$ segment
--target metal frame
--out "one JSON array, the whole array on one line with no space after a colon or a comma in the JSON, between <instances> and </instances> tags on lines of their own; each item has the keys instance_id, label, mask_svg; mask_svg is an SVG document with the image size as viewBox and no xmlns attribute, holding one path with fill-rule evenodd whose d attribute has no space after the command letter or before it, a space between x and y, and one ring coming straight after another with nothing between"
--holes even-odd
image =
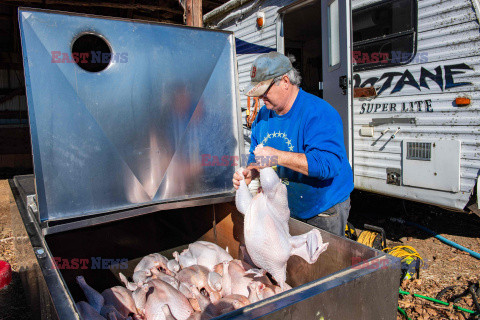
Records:
<instances>
[{"instance_id":1,"label":"metal frame","mask_svg":"<svg viewBox=\"0 0 480 320\"><path fill-rule=\"evenodd\" d=\"M317 1L315 0L298 0L286 6L285 6L278 10L278 13L281 14L288 13L286 12L292 11L303 8L305 6L313 4Z\"/></svg>"},{"instance_id":2,"label":"metal frame","mask_svg":"<svg viewBox=\"0 0 480 320\"><path fill-rule=\"evenodd\" d=\"M34 216L26 208L19 191L12 180L8 180L19 212L27 233L24 237L27 237L36 256L38 265L41 271L53 303L56 312L59 319L71 319L75 315L74 319L80 319L74 306L73 299L60 272L53 264L54 259L44 238L40 227ZM42 293L38 291L38 296L40 296ZM39 305L42 302L38 301ZM41 301L39 297L36 298Z\"/></svg>"},{"instance_id":3,"label":"metal frame","mask_svg":"<svg viewBox=\"0 0 480 320\"><path fill-rule=\"evenodd\" d=\"M236 88L237 89L235 93L236 97L237 107L237 125L238 139L237 138L238 144L239 155L241 156L245 150L245 144L243 130L244 130L243 123L242 111L241 106L241 101L239 89L240 88L239 79L238 65L236 49L235 40L235 36L231 37L233 42L232 46L234 61L233 60L234 66L234 72L235 72L234 76ZM239 160L238 169L241 165ZM233 36L234 34L234 32L231 32Z\"/></svg>"},{"instance_id":4,"label":"metal frame","mask_svg":"<svg viewBox=\"0 0 480 320\"><path fill-rule=\"evenodd\" d=\"M353 45L352 42L353 37L352 18L351 4L350 1L346 1L346 12L348 16L350 29L346 33L347 43L348 61L346 61L348 66L347 79L347 90L346 94L348 97L347 108L349 108L349 114L348 123L344 123L344 126L348 126L348 143L344 146L347 150L348 159L353 171L354 169L354 152L353 143L354 139L353 124L353 86L352 81L353 69L351 61L352 61L352 54L351 54ZM277 30L276 35L277 50L281 53L285 53L284 28L284 17L287 13L316 4L319 0L298 0L277 10L277 19L276 26ZM338 64L332 67L328 67L328 72L335 70L341 67L341 60ZM333 2L333 0L329 0L329 4Z\"/></svg>"},{"instance_id":5,"label":"metal frame","mask_svg":"<svg viewBox=\"0 0 480 320\"><path fill-rule=\"evenodd\" d=\"M123 210L111 213L103 214L93 217L89 216L83 219L71 222L66 221L62 221L57 225L52 225L52 223L42 223L42 230L44 235L52 234L76 229L89 227L114 221L116 221L160 211L176 209L199 206L229 202L234 200L236 196L229 194L225 194L214 197L205 197L183 201L178 201L162 203L138 208Z\"/></svg>"},{"instance_id":6,"label":"metal frame","mask_svg":"<svg viewBox=\"0 0 480 320\"><path fill-rule=\"evenodd\" d=\"M276 33L276 37L277 51L285 55L285 50L284 27L285 29L284 22L284 18L287 13L315 4L316 0L298 0L294 2L281 8L277 12Z\"/></svg>"},{"instance_id":7,"label":"metal frame","mask_svg":"<svg viewBox=\"0 0 480 320\"><path fill-rule=\"evenodd\" d=\"M331 4L338 0L329 0L327 6L327 14L326 12L327 18L327 41L329 50L328 55L328 64L327 62L328 68L328 72L330 72L336 70L340 68L342 64L342 60L341 57L339 61L337 64L330 66L330 58L331 43L330 41L331 29L330 12ZM338 2L339 24L339 29L340 29L341 18L340 15L340 2ZM340 40L340 30L337 31L339 31L339 42ZM341 54L340 50L338 54ZM341 51L340 47L339 48ZM348 83L347 86L348 88Z\"/></svg>"},{"instance_id":8,"label":"metal frame","mask_svg":"<svg viewBox=\"0 0 480 320\"><path fill-rule=\"evenodd\" d=\"M412 9L413 29L408 31L401 32L389 35L385 37L379 37L367 40L361 41L355 43L353 40L353 19L351 24L352 34L352 52L355 45L361 45L375 42L377 41L386 40L410 34L413 34L413 51L411 57L406 62L396 63L379 63L365 64L357 65L353 66L353 71L356 72L377 69L392 67L396 66L405 65L411 62L415 57L417 53L417 45L418 23L418 4L417 0L409 0L413 3ZM369 9L385 4L389 2L393 2L396 0L388 0L374 3L357 9L351 12L352 20L353 18L353 14L360 11Z\"/></svg>"},{"instance_id":9,"label":"metal frame","mask_svg":"<svg viewBox=\"0 0 480 320\"><path fill-rule=\"evenodd\" d=\"M29 194L24 185L29 179L34 180L34 174L23 176L16 176L12 181L19 193L20 200L27 204L25 208L39 224L43 235L52 234L65 231L88 227L115 221L121 220L154 212L175 209L221 203L233 201L236 196L232 193L228 193L220 195L203 197L185 200L167 202L130 209L116 211L99 214L92 216L81 217L54 221L40 222L38 213L35 209L28 205L28 202L34 194Z\"/></svg>"}]
</instances>

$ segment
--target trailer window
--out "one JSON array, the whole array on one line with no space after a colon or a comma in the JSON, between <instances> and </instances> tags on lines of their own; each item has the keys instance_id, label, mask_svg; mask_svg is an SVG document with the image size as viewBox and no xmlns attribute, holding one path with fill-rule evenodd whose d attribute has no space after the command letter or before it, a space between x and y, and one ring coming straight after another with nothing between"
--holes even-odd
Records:
<instances>
[{"instance_id":1,"label":"trailer window","mask_svg":"<svg viewBox=\"0 0 480 320\"><path fill-rule=\"evenodd\" d=\"M416 51L417 7L416 0L390 0L355 10L352 15L353 27L353 62L355 71L399 65L408 63L414 58Z\"/></svg>"}]
</instances>

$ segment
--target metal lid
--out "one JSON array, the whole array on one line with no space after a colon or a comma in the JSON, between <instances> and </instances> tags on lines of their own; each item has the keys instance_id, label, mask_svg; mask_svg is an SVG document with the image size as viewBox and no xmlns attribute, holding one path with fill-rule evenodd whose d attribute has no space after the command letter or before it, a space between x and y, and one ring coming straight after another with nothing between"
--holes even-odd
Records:
<instances>
[{"instance_id":1,"label":"metal lid","mask_svg":"<svg viewBox=\"0 0 480 320\"><path fill-rule=\"evenodd\" d=\"M41 221L76 217L158 203L222 194L232 191L232 179L242 142L239 134L235 64L234 38L231 33L179 26L120 20L39 10L19 10L19 15L38 202ZM212 163L223 156L229 163Z\"/></svg>"}]
</instances>

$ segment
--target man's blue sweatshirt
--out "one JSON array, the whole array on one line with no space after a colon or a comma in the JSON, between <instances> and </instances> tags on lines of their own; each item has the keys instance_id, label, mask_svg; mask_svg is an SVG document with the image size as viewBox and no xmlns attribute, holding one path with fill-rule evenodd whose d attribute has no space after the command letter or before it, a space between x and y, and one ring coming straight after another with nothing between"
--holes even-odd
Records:
<instances>
[{"instance_id":1,"label":"man's blue sweatshirt","mask_svg":"<svg viewBox=\"0 0 480 320\"><path fill-rule=\"evenodd\" d=\"M305 154L308 164L308 176L282 166L277 166L277 172L283 183L287 185L289 207L293 217L304 219L308 219L347 199L353 189L353 174L347 158L344 143L342 120L337 111L325 101L300 89L295 101L290 110L285 115L279 115L263 106L259 112L252 128L250 155L249 162L254 162L253 150L259 143L279 150Z\"/></svg>"}]
</instances>

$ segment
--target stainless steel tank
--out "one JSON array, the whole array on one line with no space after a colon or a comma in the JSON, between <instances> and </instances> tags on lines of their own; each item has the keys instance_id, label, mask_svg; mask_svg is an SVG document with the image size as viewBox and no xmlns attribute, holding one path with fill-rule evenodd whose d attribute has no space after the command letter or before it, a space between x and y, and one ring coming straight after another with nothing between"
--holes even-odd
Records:
<instances>
[{"instance_id":1,"label":"stainless steel tank","mask_svg":"<svg viewBox=\"0 0 480 320\"><path fill-rule=\"evenodd\" d=\"M17 199L14 215L25 223L26 231L17 220L16 236L19 251L24 253L22 275L34 310L43 310L43 319L73 319L77 317L74 303L85 299L75 280L75 276L82 275L99 291L115 285L119 285L118 272L129 275L139 258L152 252L160 252L168 256L175 250L181 250L193 241L200 240L212 241L229 250L234 258L240 258L239 246L243 241L243 216L237 212L231 198L206 200L219 203L172 209L165 207L155 212L110 222L97 224L43 236L33 210L25 208L27 196L23 196L22 185L29 184L33 186L33 176L21 176L15 178L12 186ZM300 258L293 256L289 260L287 270L287 281L293 289L224 315L218 319L331 319L396 319L400 266L397 258L350 240L320 230L324 241L329 242L329 246L315 264L310 265ZM307 232L313 227L294 219L290 219L290 233L295 235Z\"/></svg>"}]
</instances>

